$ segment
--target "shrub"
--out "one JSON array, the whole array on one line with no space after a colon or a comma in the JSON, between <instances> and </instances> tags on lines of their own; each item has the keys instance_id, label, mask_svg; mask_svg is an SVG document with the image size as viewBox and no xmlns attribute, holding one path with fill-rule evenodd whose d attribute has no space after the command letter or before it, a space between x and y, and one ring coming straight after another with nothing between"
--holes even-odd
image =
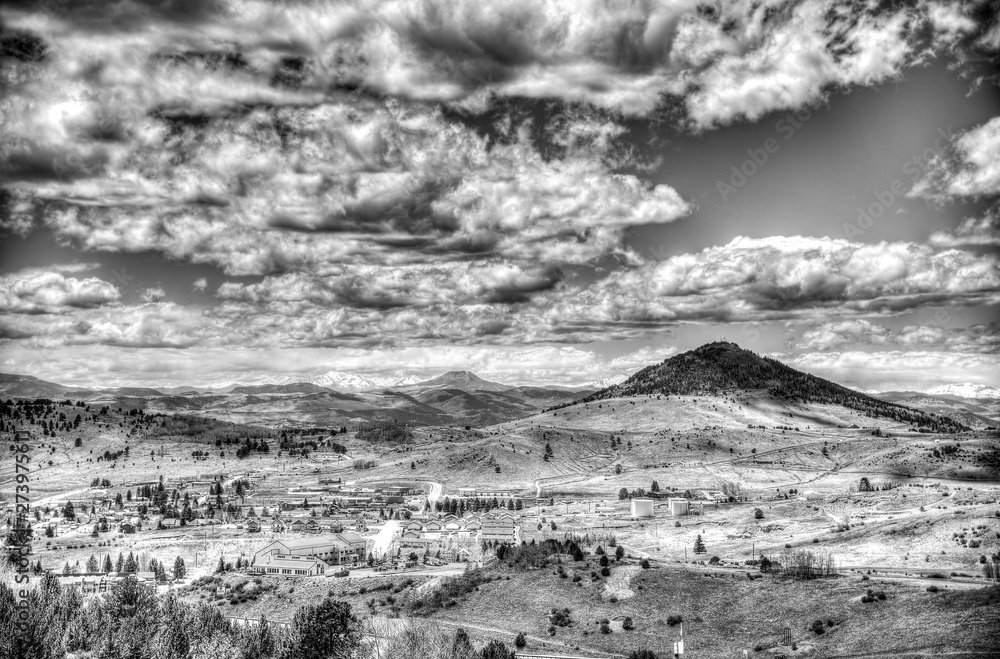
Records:
<instances>
[{"instance_id":1,"label":"shrub","mask_svg":"<svg viewBox=\"0 0 1000 659\"><path fill-rule=\"evenodd\" d=\"M878 601L883 601L887 599L887 597L884 591L875 591L868 589L865 595L862 596L861 601L863 603L872 603Z\"/></svg>"},{"instance_id":2,"label":"shrub","mask_svg":"<svg viewBox=\"0 0 1000 659\"><path fill-rule=\"evenodd\" d=\"M606 566L601 568L601 572L600 572L603 577L607 577L610 576L611 572L610 568Z\"/></svg>"},{"instance_id":3,"label":"shrub","mask_svg":"<svg viewBox=\"0 0 1000 659\"><path fill-rule=\"evenodd\" d=\"M683 620L681 615L672 614L667 617L667 624L670 626L675 626L681 623Z\"/></svg>"},{"instance_id":4,"label":"shrub","mask_svg":"<svg viewBox=\"0 0 1000 659\"><path fill-rule=\"evenodd\" d=\"M650 563L648 559L644 558L640 561L640 567L643 569L649 569L650 567Z\"/></svg>"},{"instance_id":5,"label":"shrub","mask_svg":"<svg viewBox=\"0 0 1000 659\"><path fill-rule=\"evenodd\" d=\"M757 519L762 519L764 518L764 514L762 510L763 509L757 508L754 511L754 518Z\"/></svg>"},{"instance_id":6,"label":"shrub","mask_svg":"<svg viewBox=\"0 0 1000 659\"><path fill-rule=\"evenodd\" d=\"M815 634L820 635L824 634L826 630L824 624L821 620L815 620L812 624L810 628Z\"/></svg>"},{"instance_id":7,"label":"shrub","mask_svg":"<svg viewBox=\"0 0 1000 659\"><path fill-rule=\"evenodd\" d=\"M612 633L608 619L603 619L600 623L600 630L602 634L608 634Z\"/></svg>"},{"instance_id":8,"label":"shrub","mask_svg":"<svg viewBox=\"0 0 1000 659\"><path fill-rule=\"evenodd\" d=\"M622 626L624 630L630 630L634 629L633 621L631 617L626 617L623 621Z\"/></svg>"},{"instance_id":9,"label":"shrub","mask_svg":"<svg viewBox=\"0 0 1000 659\"><path fill-rule=\"evenodd\" d=\"M927 592L936 593L940 590L938 586L934 585L931 585L926 588Z\"/></svg>"},{"instance_id":10,"label":"shrub","mask_svg":"<svg viewBox=\"0 0 1000 659\"><path fill-rule=\"evenodd\" d=\"M519 649L523 649L526 645L526 638L524 632L519 632L515 639L514 643L515 647Z\"/></svg>"}]
</instances>

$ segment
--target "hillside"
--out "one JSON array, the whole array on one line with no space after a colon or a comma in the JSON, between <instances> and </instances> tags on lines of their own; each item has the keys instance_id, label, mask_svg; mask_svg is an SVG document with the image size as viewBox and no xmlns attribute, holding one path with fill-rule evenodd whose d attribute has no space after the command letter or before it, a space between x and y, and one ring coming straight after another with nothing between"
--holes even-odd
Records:
<instances>
[{"instance_id":1,"label":"hillside","mask_svg":"<svg viewBox=\"0 0 1000 659\"><path fill-rule=\"evenodd\" d=\"M831 404L858 411L873 418L887 418L935 432L960 432L969 428L948 417L911 409L901 405L880 400L813 375L795 370L776 360L760 356L729 342L714 342L667 359L662 363L644 368L620 384L609 387L583 399L582 402L642 395L702 395L723 396L744 392L765 392L774 399L788 403L810 403Z\"/></svg>"}]
</instances>

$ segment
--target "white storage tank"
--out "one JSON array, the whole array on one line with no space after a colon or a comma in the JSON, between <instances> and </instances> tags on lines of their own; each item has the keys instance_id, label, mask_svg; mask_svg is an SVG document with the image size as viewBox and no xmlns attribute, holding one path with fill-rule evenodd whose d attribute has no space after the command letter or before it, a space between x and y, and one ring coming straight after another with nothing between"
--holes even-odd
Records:
<instances>
[{"instance_id":1,"label":"white storage tank","mask_svg":"<svg viewBox=\"0 0 1000 659\"><path fill-rule=\"evenodd\" d=\"M631 501L631 514L632 518L644 518L653 517L653 500L645 498L633 498Z\"/></svg>"},{"instance_id":2,"label":"white storage tank","mask_svg":"<svg viewBox=\"0 0 1000 659\"><path fill-rule=\"evenodd\" d=\"M669 511L672 516L680 516L688 514L690 502L685 498L670 498L668 501Z\"/></svg>"}]
</instances>

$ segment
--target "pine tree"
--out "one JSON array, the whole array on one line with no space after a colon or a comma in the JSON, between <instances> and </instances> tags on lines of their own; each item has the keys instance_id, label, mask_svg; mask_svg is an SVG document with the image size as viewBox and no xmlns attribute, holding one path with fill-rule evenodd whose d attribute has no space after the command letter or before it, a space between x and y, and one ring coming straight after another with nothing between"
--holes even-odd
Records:
<instances>
[{"instance_id":1,"label":"pine tree","mask_svg":"<svg viewBox=\"0 0 1000 659\"><path fill-rule=\"evenodd\" d=\"M91 554L87 562L87 573L95 573L99 571L99 566L98 561L95 555Z\"/></svg>"},{"instance_id":2,"label":"pine tree","mask_svg":"<svg viewBox=\"0 0 1000 659\"><path fill-rule=\"evenodd\" d=\"M134 573L138 571L138 565L136 559L131 551L124 563L124 571L127 573Z\"/></svg>"},{"instance_id":3,"label":"pine tree","mask_svg":"<svg viewBox=\"0 0 1000 659\"><path fill-rule=\"evenodd\" d=\"M218 565L216 568L215 572L218 573L224 573L225 571L225 563L223 558L220 554L220 557Z\"/></svg>"},{"instance_id":4,"label":"pine tree","mask_svg":"<svg viewBox=\"0 0 1000 659\"><path fill-rule=\"evenodd\" d=\"M698 534L694 545L694 552L697 554L703 554L707 551L700 534Z\"/></svg>"},{"instance_id":5,"label":"pine tree","mask_svg":"<svg viewBox=\"0 0 1000 659\"><path fill-rule=\"evenodd\" d=\"M186 577L186 567L184 561L182 557L178 556L175 560L173 572L174 572L174 579L182 579Z\"/></svg>"},{"instance_id":6,"label":"pine tree","mask_svg":"<svg viewBox=\"0 0 1000 659\"><path fill-rule=\"evenodd\" d=\"M109 554L106 554L103 563L101 571L105 573L109 573L113 571L113 566Z\"/></svg>"},{"instance_id":7,"label":"pine tree","mask_svg":"<svg viewBox=\"0 0 1000 659\"><path fill-rule=\"evenodd\" d=\"M124 571L125 560L122 554L119 552L115 565L115 571L119 573Z\"/></svg>"}]
</instances>

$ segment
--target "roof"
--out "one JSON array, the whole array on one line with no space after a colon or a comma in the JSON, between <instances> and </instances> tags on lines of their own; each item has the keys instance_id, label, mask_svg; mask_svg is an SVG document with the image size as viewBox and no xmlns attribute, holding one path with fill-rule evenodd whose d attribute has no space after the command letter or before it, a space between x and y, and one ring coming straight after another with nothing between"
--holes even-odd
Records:
<instances>
[{"instance_id":1,"label":"roof","mask_svg":"<svg viewBox=\"0 0 1000 659\"><path fill-rule=\"evenodd\" d=\"M259 568L270 567L282 569L303 569L307 570L318 564L324 568L328 565L323 561L316 558L312 558L305 560L299 560L280 557L275 557L269 556L256 563L255 567Z\"/></svg>"},{"instance_id":2,"label":"roof","mask_svg":"<svg viewBox=\"0 0 1000 659\"><path fill-rule=\"evenodd\" d=\"M366 543L365 539L355 532L347 531L337 534L337 538L338 537L345 541L349 543Z\"/></svg>"},{"instance_id":3,"label":"roof","mask_svg":"<svg viewBox=\"0 0 1000 659\"><path fill-rule=\"evenodd\" d=\"M302 550L315 548L326 547L332 545L344 545L346 543L335 536L317 536L310 538L293 539L277 541L273 544L279 544L284 546L289 549L298 549Z\"/></svg>"}]
</instances>

